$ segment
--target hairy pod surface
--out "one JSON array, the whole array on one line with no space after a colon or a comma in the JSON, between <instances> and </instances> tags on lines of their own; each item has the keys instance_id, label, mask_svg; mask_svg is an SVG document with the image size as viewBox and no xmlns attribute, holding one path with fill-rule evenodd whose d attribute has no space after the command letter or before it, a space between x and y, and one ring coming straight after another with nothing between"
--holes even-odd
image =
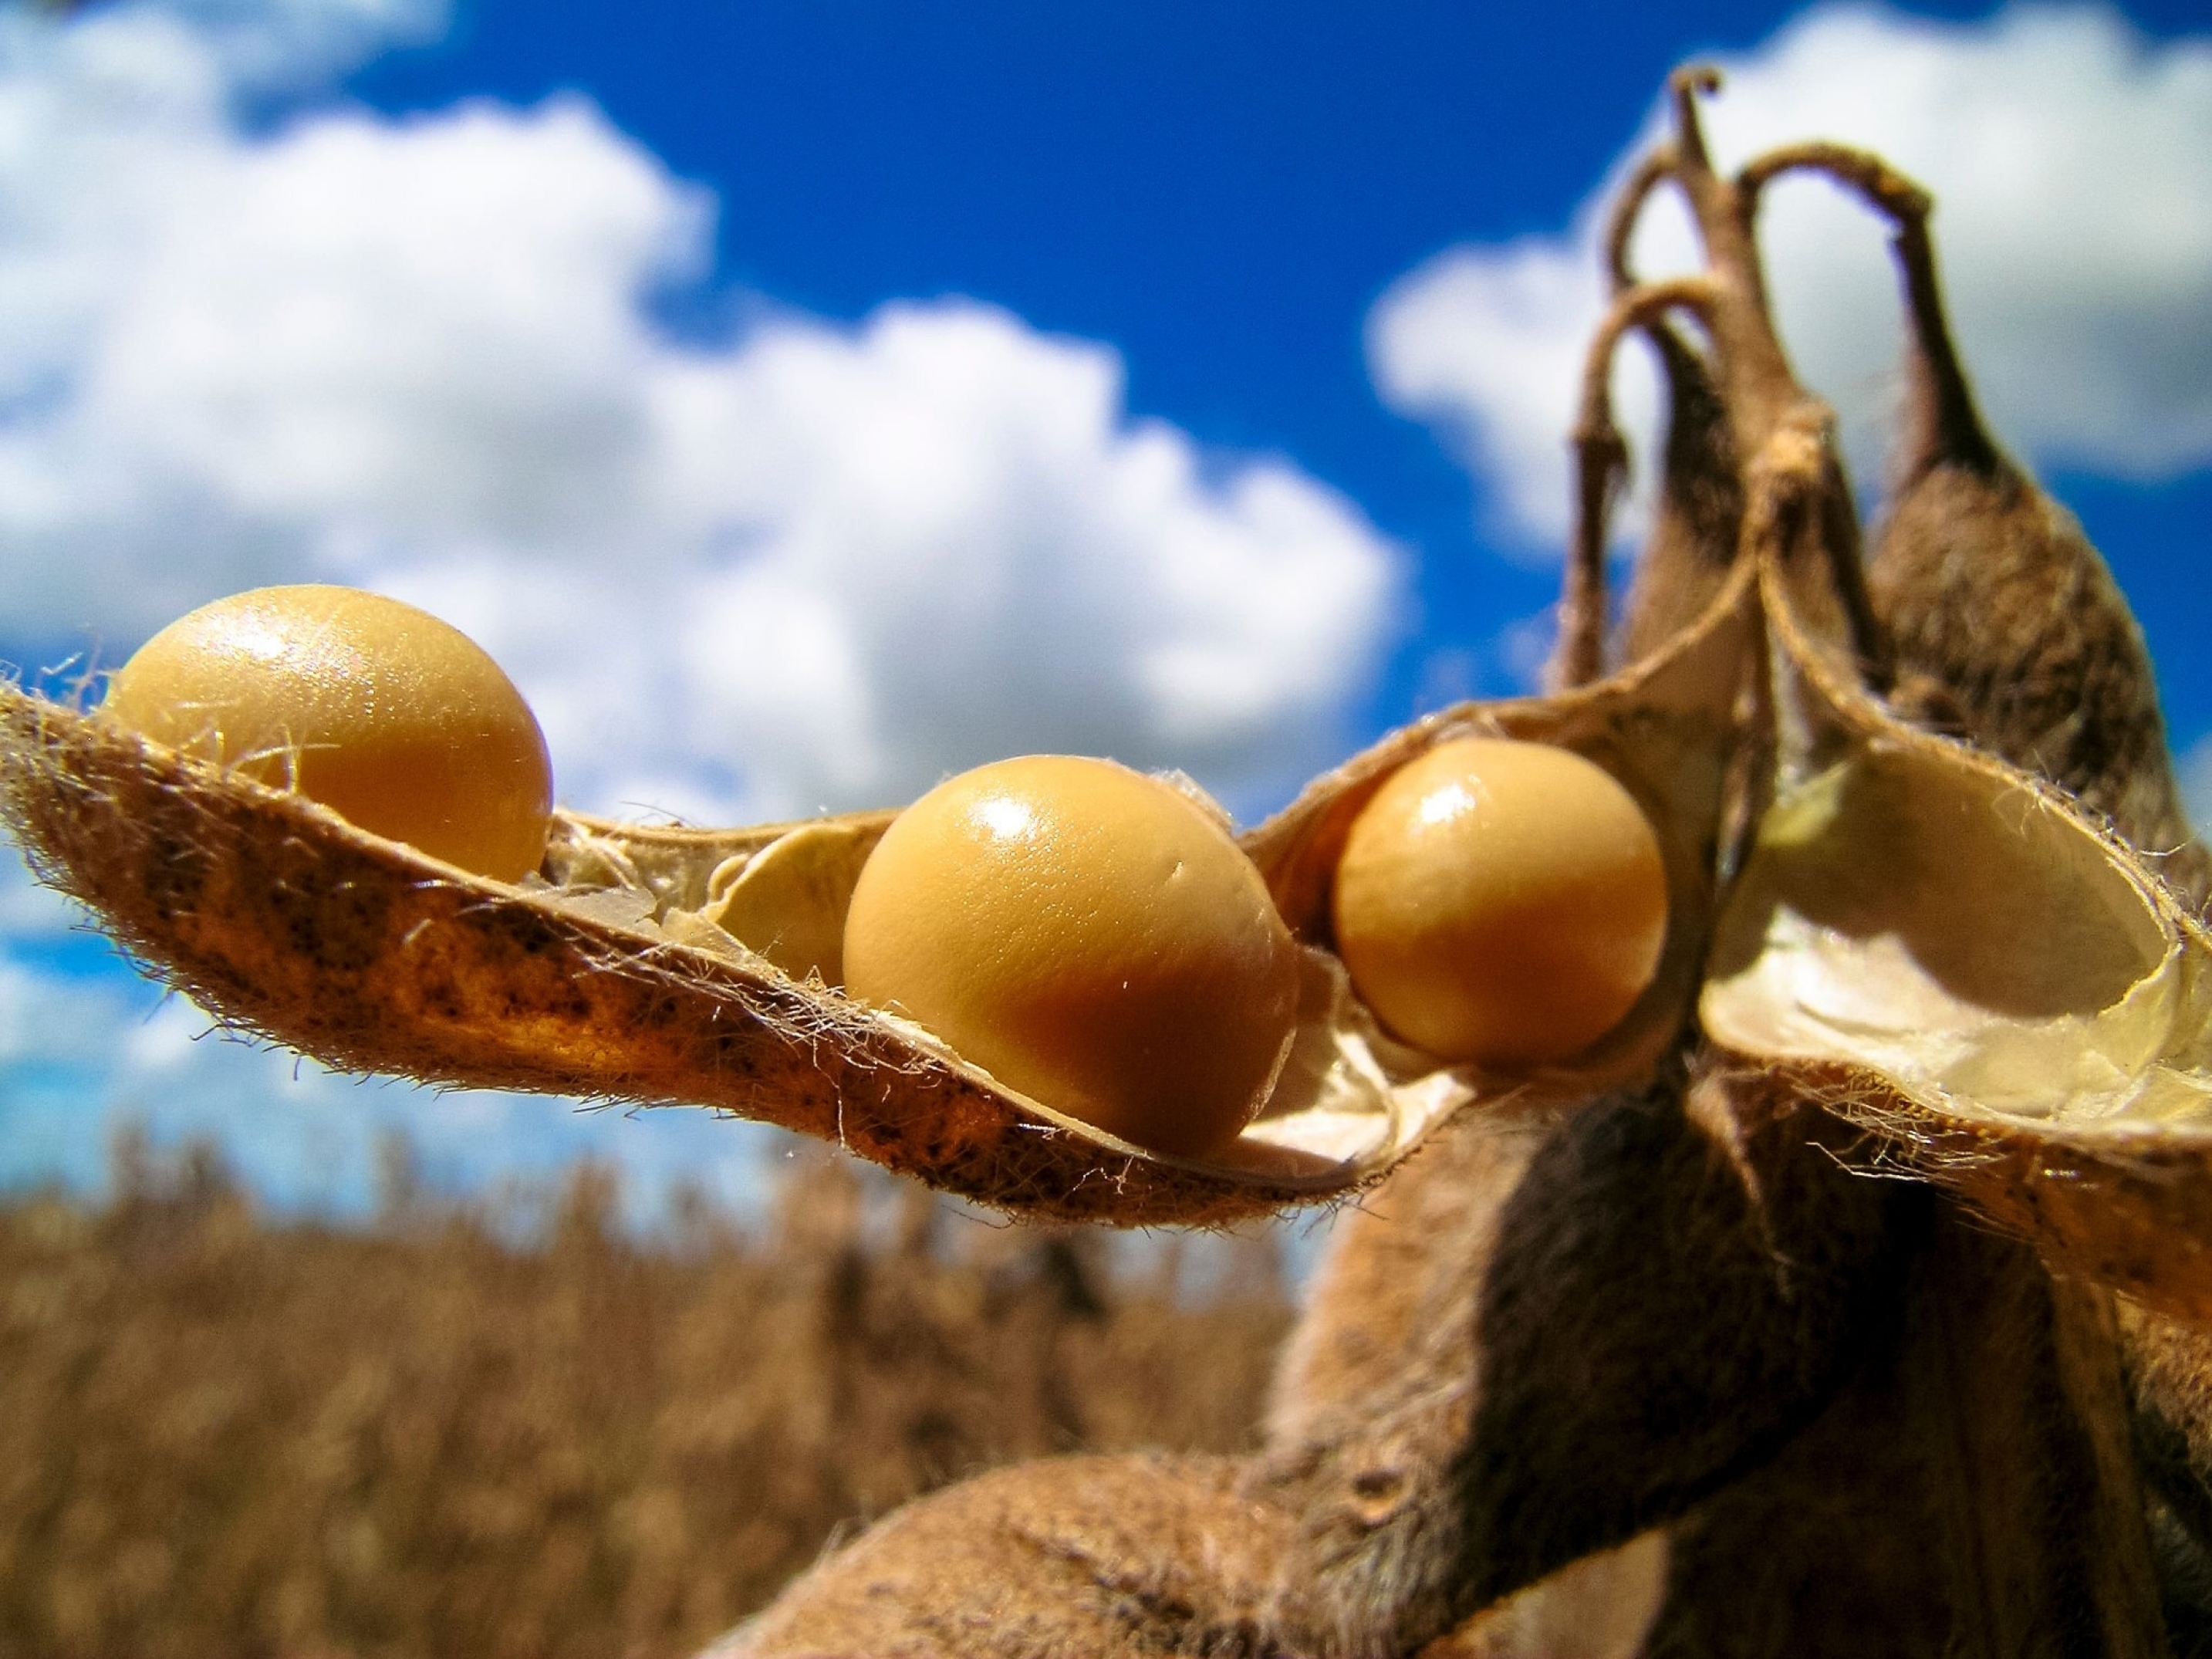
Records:
<instances>
[{"instance_id":1,"label":"hairy pod surface","mask_svg":"<svg viewBox=\"0 0 2212 1659\"><path fill-rule=\"evenodd\" d=\"M556 813L541 868L518 884L472 878L351 825L332 811L12 687L0 687L1 809L43 875L88 904L132 951L223 1018L343 1068L652 1103L690 1102L780 1122L983 1201L1032 1213L1130 1224L1220 1221L1347 1193L1387 1170L1447 1115L1485 1094L1572 1090L1639 1071L1666 1042L1693 994L1736 692L1750 636L1741 582L1671 648L1618 679L1559 696L1453 709L1407 729L1322 781L1243 843L1301 949L1292 1041L1273 1088L1243 1133L1200 1157L1152 1152L1016 1091L922 1028L842 994L844 927L860 874L895 812L725 830L662 830ZM1349 822L1389 774L1434 745L1468 735L1504 736L1585 752L1651 803L1674 918L1653 992L1570 1071L1494 1073L1454 1064L1390 1039L1355 997L1329 943L1329 890Z\"/></svg>"}]
</instances>

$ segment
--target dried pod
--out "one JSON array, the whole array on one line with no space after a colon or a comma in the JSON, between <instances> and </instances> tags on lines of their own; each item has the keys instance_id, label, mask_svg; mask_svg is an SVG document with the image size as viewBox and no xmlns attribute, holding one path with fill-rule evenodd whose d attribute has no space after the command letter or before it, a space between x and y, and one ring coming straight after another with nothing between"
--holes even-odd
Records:
<instances>
[{"instance_id":1,"label":"dried pod","mask_svg":"<svg viewBox=\"0 0 2212 1659\"><path fill-rule=\"evenodd\" d=\"M1244 1468L1232 1459L1131 1455L1052 1458L999 1470L915 1502L879 1523L796 1581L783 1598L699 1656L702 1659L769 1659L769 1656L896 1655L901 1659L1036 1659L1045 1655L1259 1655L1281 1652L1267 1638L1274 1570L1288 1517L1244 1491Z\"/></svg>"},{"instance_id":2,"label":"dried pod","mask_svg":"<svg viewBox=\"0 0 2212 1659\"><path fill-rule=\"evenodd\" d=\"M1399 736L1310 791L1291 814L1247 842L1294 928L1313 946L1326 939L1327 885L1344 823L1387 771L1437 740L1473 731L1568 744L1613 771L1661 824L1676 915L1660 981L1624 1026L1565 1077L1492 1079L1406 1050L1376 1029L1326 949L1307 949L1297 1034L1276 1090L1253 1126L1224 1152L1200 1159L1148 1153L1007 1088L924 1030L842 996L833 951L860 869L893 813L723 831L637 827L558 813L541 876L519 886L482 879L364 832L311 803L131 736L100 718L0 686L1 811L44 876L88 904L131 951L223 1018L338 1066L459 1085L535 1089L623 1102L689 1102L771 1120L984 1201L1045 1215L1128 1224L1224 1220L1347 1191L1389 1167L1444 1115L1487 1090L1565 1086L1642 1066L1688 1009L1711 888L1712 827L1747 638L1745 586L1666 654L1620 679L1559 697L1450 712Z\"/></svg>"},{"instance_id":3,"label":"dried pod","mask_svg":"<svg viewBox=\"0 0 2212 1659\"><path fill-rule=\"evenodd\" d=\"M1920 1188L1854 1178L1838 1162L1852 1133L1818 1113L1796 1113L1787 1080L1669 1066L1652 1082L1577 1102L1462 1114L1343 1224L1277 1379L1259 1490L1297 1517L1284 1566L1291 1628L1316 1632L1311 1649L1363 1653L1411 1650L1505 1596L1669 1518L1760 1464L1812 1419L1894 1329Z\"/></svg>"},{"instance_id":4,"label":"dried pod","mask_svg":"<svg viewBox=\"0 0 2212 1659\"><path fill-rule=\"evenodd\" d=\"M1989 1233L1936 1201L1916 1206L1913 1269L1892 1326L1863 1352L1861 1368L1829 1406L1768 1464L1714 1495L1668 1529L1668 1583L1645 1651L1736 1659L1837 1659L1874 1652L1904 1659L1946 1659L1960 1654L2156 1656L2166 1652L2148 1573L2142 1501L2126 1461L2109 1333L2094 1290L2051 1279L2024 1245Z\"/></svg>"},{"instance_id":5,"label":"dried pod","mask_svg":"<svg viewBox=\"0 0 2212 1659\"><path fill-rule=\"evenodd\" d=\"M1438 1162L1462 1125L1375 1201L1402 1195L1427 1222L1395 1238L1363 1225L1333 1266L1295 1347L1270 1448L1303 1520L1288 1577L1321 1602L1313 1621L1350 1651L1423 1640L1472 1602L1538 1576L1637 1527L1689 1513L1652 1641L1699 1651L2150 1652L2159 1650L2142 1498L2124 1442L2106 1298L2053 1285L2027 1251L1963 1228L1939 1202L1875 1219L1861 1263L1884 1262L1860 1322L1817 1309L1854 1279L1841 1218L1869 1188L1832 1166L1793 1184L1748 1156L1765 1139L1818 1161L1803 1107L1836 1108L1832 1121L1869 1123L2067 1267L2201 1309L2193 1194L2154 1212L2159 1170L2127 1193L2125 1151L2165 1139L2162 1126L2138 1125L2090 1152L2095 1194L2077 1202L2049 1160L2057 1144L2039 1124L2064 1117L2084 1071L2095 1072L2094 1039L2200 979L2201 941L2131 854L2057 790L1902 724L1875 694L1889 682L1887 639L1859 577L1855 532L1825 411L1797 392L1765 332L1755 265L1741 240L1760 176L1794 161L1787 154L1723 186L1704 166L1692 121L1666 167L1680 173L1716 260L1711 283L1658 284L1623 295L1608 332L1675 304L1697 309L1717 344L1730 442L1744 458L1741 535L1730 550L1692 547L1692 570L1753 563L1764 668L1723 842L1721 929L1700 1004L1717 1052L1703 1063L1725 1078L1731 1051L1762 1079L1755 1100L1723 1090L1689 1097L1716 1134L1709 1158L1677 1170L1594 1141L1584 1185L1525 1210L1524 1233L1491 1218L1548 1184L1529 1180L1537 1159L1466 1182L1443 1178ZM1709 1293L1721 1282L1726 1231L1686 1235L1674 1210L1637 1240L1702 1240L1662 1268L1623 1249L1611 1273L1562 1274L1592 1259L1610 1217L1725 1190L1715 1166L1743 1175L1751 1256L1806 1272L1783 1308ZM1898 861L1955 852L1958 824L2003 844L1989 877L1966 883L1972 904L1921 878L1894 892ZM1638 1377L1661 1376L1677 1340L1698 1376L1695 1403L1660 1413L1596 1356L1649 1343ZM1854 1625L1809 1634L1812 1586L1791 1572L1831 1572L1833 1554L1856 1551ZM2183 1016L2132 1083L2184 1099L2205 1074ZM1554 1133L1566 1147L1607 1121L1650 1123L1601 1100L1569 1109ZM1838 1508L1824 1532L1820 1504L1837 1470L1891 1472ZM1952 1091L1990 1058L2016 1094L1991 1103ZM2087 1067L2029 1075L2022 1059L2038 1036ZM2051 967L2002 960L2089 939L2088 961ZM2089 1237L2116 1193L2134 1254ZM1882 1356L1874 1377L1826 1371L1814 1355ZM1601 615L1587 563L1570 621ZM1782 1402L1821 1413L1819 1427L1770 1418ZM1808 997L1826 1029L1809 1041L1797 1027ZM2007 1149L1986 1174L1962 1146ZM1892 1528L1904 1546L1870 1549L1863 1529ZM1871 1027L1850 1000L1855 987L1882 1007ZM1692 1510L1704 1479L1739 1478ZM1636 1427L1663 1416L1670 1432L1639 1443ZM2185 1146L2178 1185L2203 1191ZM1983 820L2009 799L2016 810L1993 830ZM1840 1158L1863 1162L1865 1147L1830 1141ZM1420 1201L1425 1174L1439 1179L1435 1204Z\"/></svg>"},{"instance_id":6,"label":"dried pod","mask_svg":"<svg viewBox=\"0 0 2212 1659\"><path fill-rule=\"evenodd\" d=\"M861 1008L815 979L795 979L764 953L839 932L862 848L889 823L890 813L724 832L626 826L558 813L541 879L523 886L487 882L365 833L307 802L133 738L100 719L0 689L5 812L41 873L92 907L120 942L221 1016L336 1066L466 1085L526 1088L630 1102L690 1102L770 1119L954 1188L1048 1213L1131 1219L1230 1217L1345 1184L1342 1158L1253 1139L1208 1170L1143 1156L1011 1096L915 1028ZM1358 1078L1355 1128L1392 1122L1386 1091ZM1323 975L1312 986L1310 1019L1325 1024L1333 989ZM744 944L716 918L737 921L754 939ZM742 874L764 859L757 892ZM1335 1075L1308 1079L1322 1099Z\"/></svg>"},{"instance_id":7,"label":"dried pod","mask_svg":"<svg viewBox=\"0 0 2212 1659\"><path fill-rule=\"evenodd\" d=\"M1855 621L1860 599L1844 591L1824 601L1792 542L1827 537L1808 510L1756 509L1776 744L1772 805L1729 900L1700 1014L1714 1040L1749 1057L1821 1063L1812 1092L1848 1116L1885 1130L1894 1149L2062 1264L2190 1321L2212 1317L2212 1263L2205 1246L2212 1135L2201 981L2207 935L2137 849L2182 849L2166 873L2193 872L2141 636L2094 552L1984 435L1943 325L1925 227L1928 198L1875 158L1829 144L1776 151L1746 167L1740 188L1751 197L1783 172L1810 167L1857 191L1893 221L1914 329L1915 421L1903 494L1889 514L1876 576L1882 617ZM1921 724L1966 734L1996 752L1981 755L1920 730ZM1875 644L1875 664L1835 647L1846 629Z\"/></svg>"},{"instance_id":8,"label":"dried pod","mask_svg":"<svg viewBox=\"0 0 2212 1659\"><path fill-rule=\"evenodd\" d=\"M2212 937L2120 841L2059 791L1997 761L1903 725L1864 694L1838 684L1778 605L1769 608L1779 646L1777 702L1801 743L1724 910L1699 1015L1715 1042L1749 1058L1811 1064L1828 1075L1811 1086L1837 1110L1901 1138L1932 1173L2079 1270L2186 1319L2212 1322Z\"/></svg>"},{"instance_id":9,"label":"dried pod","mask_svg":"<svg viewBox=\"0 0 2212 1659\"><path fill-rule=\"evenodd\" d=\"M1907 312L1911 405L1897 483L1870 572L1873 597L1896 644L1899 673L1890 702L1902 714L1959 735L2058 784L2110 822L2186 903L2200 909L2212 884L2212 863L2191 833L2172 772L2148 649L2116 583L2076 522L1999 449L1984 428L1944 315L1924 201L1897 201L1895 246ZM2132 1451L2146 1486L2167 1620L2176 1647L2196 1651L2212 1616L2212 1337L2179 1297L2159 1299L2166 1315L2124 1302L2118 1320L2133 1414ZM2084 1246L2164 1264L2197 1247L2187 1234L2157 1235L2127 1216L2076 1206L2069 1220L2084 1242L2056 1253L2079 1261ZM2016 1211L2018 1195L2004 1183L1988 1183L1983 1199L1994 1214Z\"/></svg>"},{"instance_id":10,"label":"dried pod","mask_svg":"<svg viewBox=\"0 0 2212 1659\"><path fill-rule=\"evenodd\" d=\"M1895 238L1911 329L1909 425L1896 488L1869 571L1873 599L1894 641L1899 677L1890 702L1905 717L1956 733L2060 787L2116 827L2188 901L2201 907L2212 884L2212 867L2195 843L2174 783L2154 676L2140 629L2103 561L2071 514L2050 498L1988 435L1950 337L1923 212L1904 215Z\"/></svg>"},{"instance_id":11,"label":"dried pod","mask_svg":"<svg viewBox=\"0 0 2212 1659\"><path fill-rule=\"evenodd\" d=\"M1252 1485L1280 1559L1261 1651L1513 1651L1505 1614L1459 1626L1474 1608L1534 1581L1553 1641L1574 1640L1576 1597L1607 1594L1608 1577L1560 1572L1575 1557L1669 1522L1663 1599L1626 1644L1748 1655L1812 1651L2158 1652L2142 1504L2120 1425L2107 1298L2051 1280L2025 1249L1961 1224L1939 1193L1846 1174L1863 1122L2068 1264L2188 1306L2203 1288L2187 1271L2191 1169L2164 1213L2142 1210L2156 1176L2127 1192L2118 1144L2164 1124L2078 1134L2069 1115L2086 1083L2121 1115L2164 1099L2185 1114L2203 1067L2191 1036L2203 940L2130 851L2054 787L1916 729L1881 698L1891 676L1825 410L1796 389L1766 324L1749 238L1757 182L1810 152L1770 158L1730 184L1711 173L1688 110L1695 76L1681 79L1682 135L1662 168L1692 196L1714 276L1629 291L1607 322L1611 336L1680 304L1700 315L1743 505L1733 543L1676 542L1691 574L1725 584L1748 648L1729 657L1732 747L1695 798L1705 867L1676 896L1674 937L1709 980L1698 1027L1666 1022L1663 996L1622 1033L1620 1082L1586 1070L1580 1098L1530 1093L1457 1118L1348 1230L1297 1340ZM1293 925L1325 947L1328 895L1347 823L1368 794L1439 735L1417 727L1325 780L1251 842ZM1559 678L1581 685L1597 672L1602 562L1583 556L1571 570ZM1586 422L1583 556L1594 550L1613 470L1606 425ZM2141 1259L2068 1243L2116 1194ZM2094 1196L2077 1203L2038 1185L2065 1146L2084 1141ZM1808 1634L1803 1624L1838 1588L1858 1591L1847 1623ZM1158 1583L1164 1528L1120 1574L1131 1585ZM1928 876L1963 848L1981 861L1948 889ZM1687 587L1670 577L1638 586L1653 616ZM937 1629L925 1606L897 1628Z\"/></svg>"}]
</instances>

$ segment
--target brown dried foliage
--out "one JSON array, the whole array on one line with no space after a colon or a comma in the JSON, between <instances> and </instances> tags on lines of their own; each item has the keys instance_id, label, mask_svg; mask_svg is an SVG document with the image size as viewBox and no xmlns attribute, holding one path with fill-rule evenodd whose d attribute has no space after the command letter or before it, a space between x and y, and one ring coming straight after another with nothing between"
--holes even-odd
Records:
<instances>
[{"instance_id":1,"label":"brown dried foliage","mask_svg":"<svg viewBox=\"0 0 2212 1659\"><path fill-rule=\"evenodd\" d=\"M118 1199L98 1212L47 1198L0 1210L0 1654L9 1659L198 1659L198 1656L678 1656L764 1601L836 1534L948 1480L1015 1457L1155 1445L1225 1453L1243 1446L1286 1310L1270 1238L1239 1240L1179 1294L1176 1252L1117 1277L1090 1237L989 1226L816 1156L791 1166L771 1228L752 1234L694 1200L668 1237L641 1243L614 1221L611 1178L586 1166L574 1174L532 1236L514 1237L519 1219L418 1200L394 1204L368 1233L264 1222L205 1153L170 1170L128 1158Z\"/></svg>"}]
</instances>

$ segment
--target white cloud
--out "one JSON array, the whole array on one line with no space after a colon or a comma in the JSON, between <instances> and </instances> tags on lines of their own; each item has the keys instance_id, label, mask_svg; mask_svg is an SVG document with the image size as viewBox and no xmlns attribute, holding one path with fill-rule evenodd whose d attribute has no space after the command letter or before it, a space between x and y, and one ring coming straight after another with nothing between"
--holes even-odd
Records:
<instances>
[{"instance_id":1,"label":"white cloud","mask_svg":"<svg viewBox=\"0 0 2212 1659\"><path fill-rule=\"evenodd\" d=\"M266 46L318 18L310 58L362 28L420 21L410 0L212 4L100 12L0 59L0 196L27 207L0 241L0 533L16 553L0 574L0 613L21 639L97 635L110 661L191 605L263 581L331 578L384 588L447 615L509 667L545 722L565 800L607 811L644 803L695 815L775 814L900 800L949 770L1017 750L1103 750L1141 765L1182 765L1246 805L1263 804L1334 757L1343 712L1388 636L1398 589L1397 557L1350 504L1282 461L1209 457L1176 428L1127 416L1116 356L968 301L889 304L853 328L771 312L725 347L680 344L652 320L653 291L704 275L712 204L574 98L524 111L484 103L399 123L356 110L322 111L249 137L231 107L244 77L272 71L208 21L217 12Z\"/></svg>"},{"instance_id":2,"label":"white cloud","mask_svg":"<svg viewBox=\"0 0 2212 1659\"><path fill-rule=\"evenodd\" d=\"M175 17L216 55L240 91L273 91L306 84L349 68L390 45L434 39L444 28L451 9L447 0L161 0L161 9Z\"/></svg>"},{"instance_id":3,"label":"white cloud","mask_svg":"<svg viewBox=\"0 0 2212 1659\"><path fill-rule=\"evenodd\" d=\"M707 277L712 203L576 98L523 111L484 102L399 122L349 107L284 110L283 95L442 16L438 0L145 0L93 9L66 25L0 9L0 653L36 661L88 638L110 665L170 617L224 592L268 581L349 580L414 599L469 630L514 673L546 725L565 801L605 811L645 805L712 821L900 800L954 768L1021 749L1092 750L1193 770L1249 808L1335 757L1341 713L1384 642L1397 599L1398 556L1346 502L1281 461L1207 455L1176 428L1127 416L1118 357L975 302L891 303L851 328L771 310L729 344L683 344L653 323L655 290ZM616 1158L647 1191L683 1173L742 1192L773 1139L694 1113L580 1116L544 1100L363 1085L206 1033L204 1017L106 963L64 904L0 858L0 1184L52 1176L96 1185L108 1127L143 1118L158 1142L214 1134L264 1194L287 1204L359 1207L380 1129L404 1129L440 1182L465 1188L591 1153Z\"/></svg>"},{"instance_id":4,"label":"white cloud","mask_svg":"<svg viewBox=\"0 0 2212 1659\"><path fill-rule=\"evenodd\" d=\"M2109 10L2016 6L1981 24L1939 24L1855 6L1817 9L1747 57L1721 59L1727 85L1704 106L1716 158L1726 167L1790 138L1831 137L1878 150L1936 193L1936 231L1955 327L1989 416L2003 442L2038 461L2148 479L2212 464L2212 37L2150 46ZM1559 548L1568 520L1565 445L1583 346L1598 310L1596 217L1626 170L1659 131L1656 116L1562 236L1450 250L1401 279L1370 318L1370 351L1378 387L1394 407L1434 421L1484 481L1501 534ZM1884 422L1897 395L1899 309L1881 227L1824 183L1794 179L1774 187L1762 232L1782 329L1806 380L1837 404L1861 476L1879 476ZM1687 223L1673 210L1652 213L1635 249L1646 275L1687 266ZM1642 433L1650 431L1650 368L1635 348L1621 392Z\"/></svg>"},{"instance_id":5,"label":"white cloud","mask_svg":"<svg viewBox=\"0 0 2212 1659\"><path fill-rule=\"evenodd\" d=\"M811 782L823 799L908 793L948 766L1029 748L1113 752L1138 765L1181 764L1212 778L1289 774L1323 754L1323 733L1378 640L1388 568L1355 514L1282 464L1251 463L1212 480L1194 444L1171 426L1125 420L1118 361L1104 348L1041 337L1004 313L957 305L885 307L854 333L789 323L765 331L733 358L690 364L666 380L659 410L679 477L667 495L690 506L702 544L721 550L688 616L670 618L676 665L692 690L699 747L752 754L773 774Z\"/></svg>"}]
</instances>

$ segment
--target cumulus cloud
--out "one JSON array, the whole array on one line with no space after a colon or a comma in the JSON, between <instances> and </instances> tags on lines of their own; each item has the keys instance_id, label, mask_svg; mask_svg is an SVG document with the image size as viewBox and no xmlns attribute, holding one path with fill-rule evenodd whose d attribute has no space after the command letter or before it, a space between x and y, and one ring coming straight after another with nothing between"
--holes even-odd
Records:
<instances>
[{"instance_id":1,"label":"cumulus cloud","mask_svg":"<svg viewBox=\"0 0 2212 1659\"><path fill-rule=\"evenodd\" d=\"M1854 5L1814 10L1748 56L1720 58L1728 82L1705 107L1716 159L1725 167L1791 138L1827 137L1878 150L1931 188L1939 201L1935 224L1954 320L1990 418L2007 444L2037 462L2148 480L2212 464L2212 36L2151 46L2108 9L2015 6L1980 24L1940 24ZM1660 129L1656 115L1562 235L1450 249L1401 279L1370 317L1370 356L1378 388L1394 408L1435 422L1481 480L1498 534L1514 542L1559 548L1567 524L1566 434L1583 347L1600 307L1595 241L1601 206ZM1822 182L1791 179L1772 191L1762 230L1781 326L1804 379L1837 405L1861 477L1880 476L1885 422L1897 398L1899 311L1881 227ZM1647 275L1688 266L1691 234L1678 210L1650 214L1634 252ZM1620 392L1644 434L1653 425L1650 368L1636 349L1625 365Z\"/></svg>"},{"instance_id":2,"label":"cumulus cloud","mask_svg":"<svg viewBox=\"0 0 2212 1659\"><path fill-rule=\"evenodd\" d=\"M69 23L0 13L0 659L34 666L80 643L111 665L168 618L228 591L276 581L347 580L410 599L463 626L509 668L543 719L568 804L730 822L909 799L948 770L1024 749L1091 751L1190 770L1251 811L1336 756L1344 713L1391 629L1401 558L1347 502L1282 460L1208 453L1176 427L1128 416L1117 355L969 300L890 303L849 327L747 301L754 323L720 344L680 342L653 321L656 299L709 281L713 202L575 97L525 109L481 102L399 121L301 95L381 44L436 27L440 0L140 0L88 9ZM280 1202L357 1209L381 1129L405 1130L437 1180L461 1188L591 1152L617 1157L646 1188L684 1172L739 1192L771 1142L695 1113L579 1116L546 1101L362 1085L207 1034L205 1017L111 967L64 904L0 855L0 1183L52 1176L96 1185L105 1126L143 1118L161 1143L210 1133Z\"/></svg>"},{"instance_id":3,"label":"cumulus cloud","mask_svg":"<svg viewBox=\"0 0 2212 1659\"><path fill-rule=\"evenodd\" d=\"M15 28L1 84L0 191L27 208L0 240L0 533L18 553L0 573L0 613L20 638L99 637L110 661L191 604L258 582L332 578L387 590L447 615L505 662L542 714L568 801L589 807L763 816L900 800L958 767L1025 748L1107 751L1138 765L1182 765L1245 805L1262 805L1332 757L1343 714L1390 631L1399 558L1349 503L1282 460L1210 455L1172 425L1128 416L1116 355L972 301L892 302L852 327L770 310L724 345L680 343L653 322L655 295L706 278L713 204L576 98L524 110L485 103L399 122L345 108L300 114L256 137L238 120L237 97L304 15L330 26L296 53L421 19L409 0L205 3L104 9L64 30ZM229 36L258 18L258 57Z\"/></svg>"}]
</instances>

